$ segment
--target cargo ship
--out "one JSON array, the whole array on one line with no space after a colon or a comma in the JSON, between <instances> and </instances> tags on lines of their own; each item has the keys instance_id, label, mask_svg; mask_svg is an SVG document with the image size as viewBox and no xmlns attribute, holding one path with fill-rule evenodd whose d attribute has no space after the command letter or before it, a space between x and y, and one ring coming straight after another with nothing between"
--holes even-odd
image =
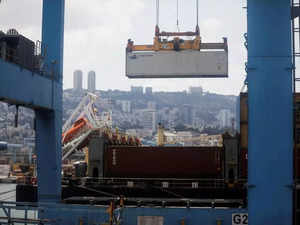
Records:
<instances>
[{"instance_id":1,"label":"cargo ship","mask_svg":"<svg viewBox=\"0 0 300 225\"><path fill-rule=\"evenodd\" d=\"M127 203L134 205L138 202L147 202L156 205L161 205L162 201L169 206L182 206L182 199L188 199L193 201L193 206L209 206L213 204L224 207L246 207L246 179L243 169L247 163L245 158L240 155L238 137L225 133L223 137L223 147L177 146L172 147L166 146L138 146L112 145L106 136L89 138L87 161L74 164L74 175L63 178L62 200L67 203L90 204L91 199L101 204L109 204L110 200L119 197L127 198ZM29 184L18 184L17 189L17 201L26 202L35 202L37 198L37 189L35 185Z\"/></svg>"}]
</instances>

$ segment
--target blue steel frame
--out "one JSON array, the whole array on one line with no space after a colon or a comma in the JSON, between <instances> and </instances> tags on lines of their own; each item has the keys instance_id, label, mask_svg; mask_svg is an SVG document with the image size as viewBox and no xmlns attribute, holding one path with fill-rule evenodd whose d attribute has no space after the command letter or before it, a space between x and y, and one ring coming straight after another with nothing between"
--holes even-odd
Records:
<instances>
[{"instance_id":1,"label":"blue steel frame","mask_svg":"<svg viewBox=\"0 0 300 225\"><path fill-rule=\"evenodd\" d=\"M251 225L271 224L276 225L288 225L292 224L292 124L292 70L291 47L291 9L289 0L248 0L248 82L249 104L249 220ZM55 68L54 79L45 78L7 63L0 60L1 75L0 80L0 100L29 107L35 109L37 124L37 133L36 143L38 158L38 197L40 202L49 202L38 211L41 218L60 220L55 224L78 224L80 218L87 224L93 223L102 223L109 218L103 207L89 206L75 206L59 204L61 188L61 138L62 116L62 78L63 56L64 11L64 0L43 0L43 24L42 41L48 50L46 63L49 68ZM240 209L229 209L172 208L125 208L123 224L137 225L137 216L146 215L165 216L165 225L178 224L181 218L187 218L186 224L198 224L215 225L219 219L226 225L231 224L231 214L245 212Z\"/></svg>"},{"instance_id":2,"label":"blue steel frame","mask_svg":"<svg viewBox=\"0 0 300 225\"><path fill-rule=\"evenodd\" d=\"M0 59L0 69L1 67L0 82L1 86L0 91L0 100L13 104L21 105L35 110L36 124L36 138L37 162L38 186L38 199L42 202L56 202L60 201L61 189L61 138L62 116L62 84L63 62L63 45L64 23L64 0L43 0L43 18L42 41L47 50L47 57L45 60L45 68L51 68L52 78L44 77L38 74L33 73L16 65L8 63Z\"/></svg>"},{"instance_id":3,"label":"blue steel frame","mask_svg":"<svg viewBox=\"0 0 300 225\"><path fill-rule=\"evenodd\" d=\"M18 206L16 202L4 202L0 201L0 225L5 224L12 225L17 223L18 224L26 224L24 225L31 224L37 224L35 225L44 224L49 224L50 221L42 220L37 218L39 210L42 210L36 205L32 204L24 203L23 204Z\"/></svg>"},{"instance_id":4,"label":"blue steel frame","mask_svg":"<svg viewBox=\"0 0 300 225\"><path fill-rule=\"evenodd\" d=\"M36 110L36 145L37 153L38 195L39 201L56 202L60 201L61 197L61 146L62 124L62 95L63 65L63 53L64 31L64 22L65 0L43 0L42 43L47 48L46 68L54 68L54 79L51 93L54 97L52 99L52 110L50 111Z\"/></svg>"},{"instance_id":5,"label":"blue steel frame","mask_svg":"<svg viewBox=\"0 0 300 225\"><path fill-rule=\"evenodd\" d=\"M164 219L164 225L180 225L182 220L184 220L184 224L199 225L232 225L232 214L239 213L246 213L246 210L236 209L215 209L209 208L205 209L195 208L151 208L143 207L137 208L133 207L131 208L124 208L121 219L123 225L137 225L138 216L162 216ZM56 218L58 224L72 224L77 225L81 219L84 223L82 224L108 224L109 216L105 208L93 206L81 206L75 205L71 206L63 205L58 205L56 206L48 206L47 209L44 213L40 213L41 218Z\"/></svg>"},{"instance_id":6,"label":"blue steel frame","mask_svg":"<svg viewBox=\"0 0 300 225\"><path fill-rule=\"evenodd\" d=\"M87 205L83 206L77 205L52 204L46 203L35 204L15 202L0 202L0 224L13 224L16 220L20 219L22 214L24 215L22 224L56 224L79 225L81 220L85 224L108 224L109 220L109 215L104 207L91 206ZM237 213L246 213L246 210L226 209L214 209L210 208L204 209L190 208L153 208L142 207L138 208L118 208L115 213L115 216L120 216L118 220L123 222L121 224L136 225L138 216L160 216L164 217L164 224L181 224L182 219L186 224L194 224L217 225L219 221L221 225L230 225L232 220L231 214ZM37 214L39 218L34 218ZM2 215L6 218L1 219ZM239 221L240 217L236 219Z\"/></svg>"},{"instance_id":7,"label":"blue steel frame","mask_svg":"<svg viewBox=\"0 0 300 225\"><path fill-rule=\"evenodd\" d=\"M292 203L293 183L293 115L292 64L291 37L291 5L290 0L248 0L248 86L249 128L248 181L249 185L248 194L248 198L249 224L253 224L292 225L293 205Z\"/></svg>"}]
</instances>

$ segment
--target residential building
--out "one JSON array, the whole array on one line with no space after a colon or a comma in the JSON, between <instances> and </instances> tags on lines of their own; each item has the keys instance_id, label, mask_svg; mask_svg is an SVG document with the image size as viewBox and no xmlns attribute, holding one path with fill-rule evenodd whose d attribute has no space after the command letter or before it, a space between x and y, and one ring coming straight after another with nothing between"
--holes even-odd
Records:
<instances>
[{"instance_id":1,"label":"residential building","mask_svg":"<svg viewBox=\"0 0 300 225\"><path fill-rule=\"evenodd\" d=\"M152 95L152 87L146 87L145 90L145 94L149 96L150 95Z\"/></svg>"},{"instance_id":2,"label":"residential building","mask_svg":"<svg viewBox=\"0 0 300 225\"><path fill-rule=\"evenodd\" d=\"M154 132L156 131L157 121L157 114L156 110L148 109L142 111L142 116L141 125L146 129L148 129Z\"/></svg>"},{"instance_id":3,"label":"residential building","mask_svg":"<svg viewBox=\"0 0 300 225\"><path fill-rule=\"evenodd\" d=\"M191 125L192 123L192 117L193 109L191 105L185 105L187 104L183 105L181 113L182 113L183 121L184 125L185 124Z\"/></svg>"},{"instance_id":4,"label":"residential building","mask_svg":"<svg viewBox=\"0 0 300 225\"><path fill-rule=\"evenodd\" d=\"M131 111L131 102L129 101L121 101L121 107L123 112L130 113Z\"/></svg>"},{"instance_id":5,"label":"residential building","mask_svg":"<svg viewBox=\"0 0 300 225\"><path fill-rule=\"evenodd\" d=\"M230 127L231 125L231 121L232 115L230 111L231 110L226 109L224 109L220 111L217 117L218 118L220 127Z\"/></svg>"},{"instance_id":6,"label":"residential building","mask_svg":"<svg viewBox=\"0 0 300 225\"><path fill-rule=\"evenodd\" d=\"M156 102L151 101L150 100L147 104L148 109L156 110Z\"/></svg>"},{"instance_id":7,"label":"residential building","mask_svg":"<svg viewBox=\"0 0 300 225\"><path fill-rule=\"evenodd\" d=\"M203 88L201 86L197 87L195 87L191 86L190 88L189 86L189 93L193 95L202 95L203 93Z\"/></svg>"},{"instance_id":8,"label":"residential building","mask_svg":"<svg viewBox=\"0 0 300 225\"><path fill-rule=\"evenodd\" d=\"M143 87L141 86L131 86L131 92L132 94L143 95Z\"/></svg>"}]
</instances>

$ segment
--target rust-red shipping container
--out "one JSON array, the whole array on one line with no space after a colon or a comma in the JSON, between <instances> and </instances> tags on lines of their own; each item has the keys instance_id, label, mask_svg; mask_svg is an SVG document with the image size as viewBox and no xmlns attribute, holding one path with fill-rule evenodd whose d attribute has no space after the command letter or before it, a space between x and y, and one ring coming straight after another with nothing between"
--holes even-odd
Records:
<instances>
[{"instance_id":1,"label":"rust-red shipping container","mask_svg":"<svg viewBox=\"0 0 300 225\"><path fill-rule=\"evenodd\" d=\"M248 149L241 149L240 154L240 178L246 179L248 176Z\"/></svg>"},{"instance_id":2,"label":"rust-red shipping container","mask_svg":"<svg viewBox=\"0 0 300 225\"><path fill-rule=\"evenodd\" d=\"M113 146L106 149L104 155L104 177L111 177L142 178L221 178L223 174L223 154L224 152L222 147L126 147L115 147Z\"/></svg>"}]
</instances>

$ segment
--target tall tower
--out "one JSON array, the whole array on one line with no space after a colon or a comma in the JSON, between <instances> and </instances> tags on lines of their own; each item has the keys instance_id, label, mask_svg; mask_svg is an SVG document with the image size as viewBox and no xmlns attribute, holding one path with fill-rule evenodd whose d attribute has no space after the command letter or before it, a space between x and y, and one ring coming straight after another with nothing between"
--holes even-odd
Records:
<instances>
[{"instance_id":1,"label":"tall tower","mask_svg":"<svg viewBox=\"0 0 300 225\"><path fill-rule=\"evenodd\" d=\"M75 72L74 70L73 79L73 89L76 90L82 90L82 84L83 74L81 70L76 70Z\"/></svg>"},{"instance_id":2,"label":"tall tower","mask_svg":"<svg viewBox=\"0 0 300 225\"><path fill-rule=\"evenodd\" d=\"M88 74L88 91L90 92L94 92L96 88L95 89L96 77L95 71L90 71Z\"/></svg>"}]
</instances>

